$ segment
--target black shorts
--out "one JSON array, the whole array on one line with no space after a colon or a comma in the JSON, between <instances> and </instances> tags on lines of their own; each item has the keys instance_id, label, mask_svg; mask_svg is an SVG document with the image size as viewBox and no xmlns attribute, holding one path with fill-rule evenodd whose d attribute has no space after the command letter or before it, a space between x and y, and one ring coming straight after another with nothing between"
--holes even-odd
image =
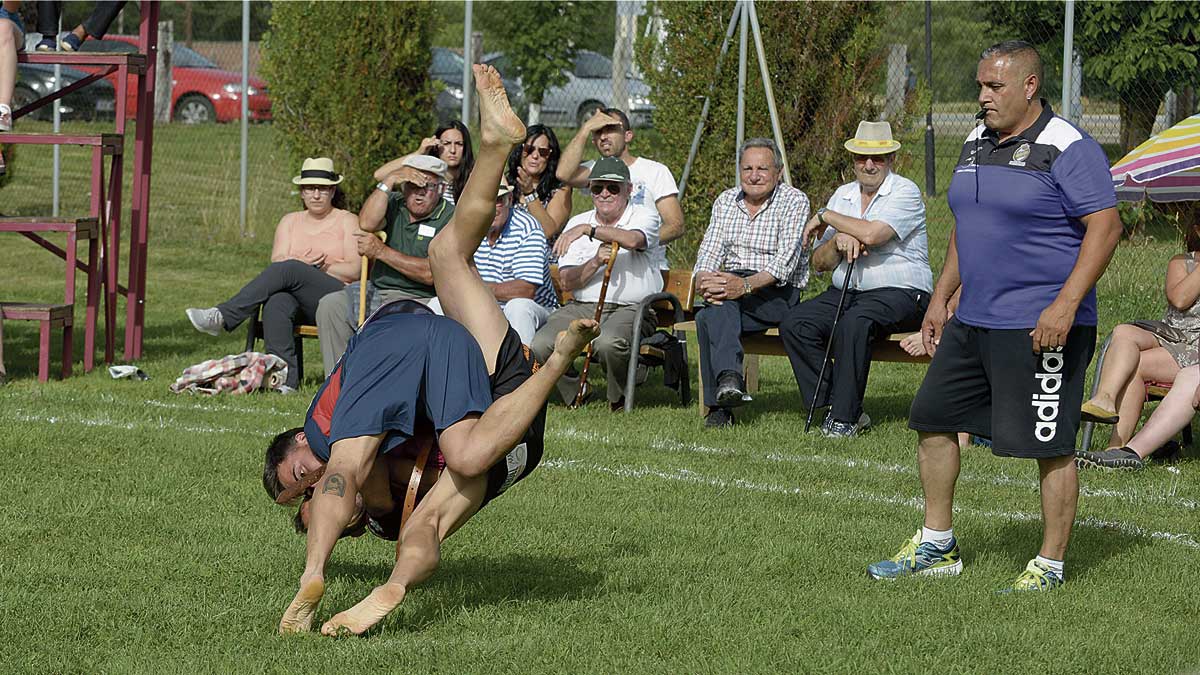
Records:
<instances>
[{"instance_id":1,"label":"black shorts","mask_svg":"<svg viewBox=\"0 0 1200 675\"><path fill-rule=\"evenodd\" d=\"M1095 347L1096 327L1074 325L1062 349L1035 354L1032 350L1031 329L989 329L966 325L953 318L947 324L923 382L911 406L909 427L917 431L939 433L965 432L991 438L995 455L1028 458L1049 458L1074 454L1085 375Z\"/></svg>"},{"instance_id":2,"label":"black shorts","mask_svg":"<svg viewBox=\"0 0 1200 675\"><path fill-rule=\"evenodd\" d=\"M543 454L546 407L545 402L522 440L487 472L488 481L483 506L532 472L540 462ZM494 372L491 376L492 396L494 401L514 391L534 373L534 363L531 352L523 345L517 332L510 326L498 352Z\"/></svg>"}]
</instances>

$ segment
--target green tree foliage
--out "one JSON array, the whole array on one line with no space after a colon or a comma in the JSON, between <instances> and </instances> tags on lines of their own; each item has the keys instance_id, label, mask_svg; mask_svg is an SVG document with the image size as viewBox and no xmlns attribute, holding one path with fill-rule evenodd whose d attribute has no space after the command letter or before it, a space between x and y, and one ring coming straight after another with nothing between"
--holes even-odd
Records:
<instances>
[{"instance_id":1,"label":"green tree foliage","mask_svg":"<svg viewBox=\"0 0 1200 675\"><path fill-rule=\"evenodd\" d=\"M547 89L564 84L568 78L563 71L572 69L576 37L586 27L589 13L588 7L597 3L572 0L532 0L524 2L496 2L484 4L480 13L494 32L503 37L502 46L510 72L503 73L507 77L520 77L527 101L540 103Z\"/></svg>"},{"instance_id":2,"label":"green tree foliage","mask_svg":"<svg viewBox=\"0 0 1200 675\"><path fill-rule=\"evenodd\" d=\"M872 94L884 63L879 21L879 4L866 2L757 3L757 11L794 185L805 191L814 204L821 204L844 179L842 173L849 165L842 145L862 119L877 119L878 105ZM654 91L655 129L663 134L665 153L654 158L667 164L677 176L682 172L734 3L710 0L702 2L659 2L656 8L665 23L665 36L660 44L657 34L643 40L636 51L641 67ZM737 38L736 33L716 88L697 160L690 174L683 203L687 225L686 244L672 247L673 267L691 260L707 225L712 203L720 192L736 185ZM772 136L767 106L751 41L746 88L746 137Z\"/></svg>"},{"instance_id":3,"label":"green tree foliage","mask_svg":"<svg viewBox=\"0 0 1200 675\"><path fill-rule=\"evenodd\" d=\"M584 13L584 18L575 25L576 32L569 36L575 48L592 50L606 55L611 54L615 37L615 22L616 2L591 0L587 2L576 2L573 11ZM510 0L480 0L473 3L473 30L483 33L483 52L507 51L513 30L522 31L530 25L508 20L507 13L525 3ZM436 32L433 39L433 45L462 50L465 13L464 0L444 0L435 3L436 19Z\"/></svg>"},{"instance_id":4,"label":"green tree foliage","mask_svg":"<svg viewBox=\"0 0 1200 675\"><path fill-rule=\"evenodd\" d=\"M369 3L297 1L276 4L263 43L263 74L271 89L275 124L283 133L297 166L305 156L330 156L347 179L343 185L351 210L356 210L373 182L372 171L387 161L412 150L434 126L434 91L427 75L431 57L429 39L434 11L428 2Z\"/></svg>"},{"instance_id":5,"label":"green tree foliage","mask_svg":"<svg viewBox=\"0 0 1200 675\"><path fill-rule=\"evenodd\" d=\"M1120 143L1126 151L1150 137L1157 110L1166 92L1200 84L1200 3L1189 1L1156 0L1152 2L1109 2L1082 0L1076 3L1075 47L1081 55L1085 75L1103 83L1113 92L1119 101L1121 117ZM988 19L998 27L1006 28L1018 36L1030 26L1041 26L1040 33L1052 37L1046 40L1029 39L1038 45L1044 60L1051 61L1062 51L1063 13L1061 3L1036 3L1007 1L986 4Z\"/></svg>"}]
</instances>

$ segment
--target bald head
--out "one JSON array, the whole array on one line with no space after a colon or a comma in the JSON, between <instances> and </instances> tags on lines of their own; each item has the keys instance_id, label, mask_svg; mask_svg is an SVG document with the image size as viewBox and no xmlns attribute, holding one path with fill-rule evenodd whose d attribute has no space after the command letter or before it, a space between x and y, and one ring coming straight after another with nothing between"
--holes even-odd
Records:
<instances>
[{"instance_id":1,"label":"bald head","mask_svg":"<svg viewBox=\"0 0 1200 675\"><path fill-rule=\"evenodd\" d=\"M1015 75L1023 82L1031 75L1036 78L1036 92L1040 93L1040 89L1044 71L1042 61L1039 54L1033 45L1023 40L1010 40L995 44L985 49L981 55L981 61L1003 59L1008 61L1010 65L1010 74Z\"/></svg>"}]
</instances>

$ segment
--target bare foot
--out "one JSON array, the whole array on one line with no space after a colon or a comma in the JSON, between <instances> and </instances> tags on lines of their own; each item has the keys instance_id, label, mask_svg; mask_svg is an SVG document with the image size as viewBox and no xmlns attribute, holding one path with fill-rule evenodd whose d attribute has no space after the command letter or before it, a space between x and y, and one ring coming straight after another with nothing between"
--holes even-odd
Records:
<instances>
[{"instance_id":1,"label":"bare foot","mask_svg":"<svg viewBox=\"0 0 1200 675\"><path fill-rule=\"evenodd\" d=\"M405 588L398 584L385 584L375 588L369 595L353 607L334 616L321 627L321 634L328 636L361 635L381 620L401 603L405 595Z\"/></svg>"},{"instance_id":2,"label":"bare foot","mask_svg":"<svg viewBox=\"0 0 1200 675\"><path fill-rule=\"evenodd\" d=\"M599 325L592 319L577 319L572 321L567 330L561 331L556 338L555 351L561 353L569 358L573 358L577 355L593 340L600 335Z\"/></svg>"},{"instance_id":3,"label":"bare foot","mask_svg":"<svg viewBox=\"0 0 1200 675\"><path fill-rule=\"evenodd\" d=\"M493 145L509 148L523 141L526 129L519 118L512 110L499 73L490 65L473 64L473 69L479 103L481 132L481 144L486 146Z\"/></svg>"},{"instance_id":4,"label":"bare foot","mask_svg":"<svg viewBox=\"0 0 1200 675\"><path fill-rule=\"evenodd\" d=\"M313 618L324 592L324 584L322 579L314 579L302 585L281 620L279 630L281 634L305 632L310 631Z\"/></svg>"}]
</instances>

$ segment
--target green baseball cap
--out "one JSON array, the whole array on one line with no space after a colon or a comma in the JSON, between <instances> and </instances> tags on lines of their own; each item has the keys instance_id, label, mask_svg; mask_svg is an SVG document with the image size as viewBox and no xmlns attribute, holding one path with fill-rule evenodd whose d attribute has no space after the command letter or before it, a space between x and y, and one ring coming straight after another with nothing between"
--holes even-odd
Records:
<instances>
[{"instance_id":1,"label":"green baseball cap","mask_svg":"<svg viewBox=\"0 0 1200 675\"><path fill-rule=\"evenodd\" d=\"M631 183L630 171L623 161L616 157L605 157L596 161L593 166L588 179L589 183L598 181L611 182Z\"/></svg>"}]
</instances>

